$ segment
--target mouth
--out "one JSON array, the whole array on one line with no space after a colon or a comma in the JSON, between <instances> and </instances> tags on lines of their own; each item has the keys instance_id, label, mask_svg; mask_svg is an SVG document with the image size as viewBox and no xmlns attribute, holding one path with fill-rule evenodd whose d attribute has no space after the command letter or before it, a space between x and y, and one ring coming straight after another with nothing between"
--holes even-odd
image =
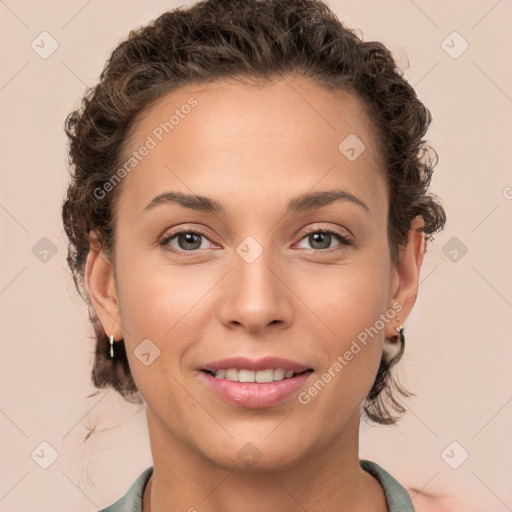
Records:
<instances>
[{"instance_id":1,"label":"mouth","mask_svg":"<svg viewBox=\"0 0 512 512\"><path fill-rule=\"evenodd\" d=\"M260 408L274 406L289 398L307 384L314 369L307 365L288 359L268 355L257 359L244 356L235 356L207 363L198 369L209 391L222 400L232 405L248 408Z\"/></svg>"},{"instance_id":2,"label":"mouth","mask_svg":"<svg viewBox=\"0 0 512 512\"><path fill-rule=\"evenodd\" d=\"M232 382L249 383L268 383L291 379L304 374L314 372L311 368L302 371L286 370L282 368L271 368L257 371L248 369L227 368L222 370L222 368L215 371L213 370L202 369L201 371L208 374L217 379L224 379Z\"/></svg>"}]
</instances>

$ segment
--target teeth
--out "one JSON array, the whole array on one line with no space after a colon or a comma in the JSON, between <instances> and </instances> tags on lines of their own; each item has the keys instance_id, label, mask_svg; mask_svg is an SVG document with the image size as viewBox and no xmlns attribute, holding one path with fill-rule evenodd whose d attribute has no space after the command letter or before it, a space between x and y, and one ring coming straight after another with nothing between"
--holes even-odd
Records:
<instances>
[{"instance_id":1,"label":"teeth","mask_svg":"<svg viewBox=\"0 0 512 512\"><path fill-rule=\"evenodd\" d=\"M244 371L243 369L238 371L238 381L241 382L255 382L255 371L245 370Z\"/></svg>"},{"instance_id":2,"label":"teeth","mask_svg":"<svg viewBox=\"0 0 512 512\"><path fill-rule=\"evenodd\" d=\"M234 369L227 369L225 378L228 380L233 381L238 381L238 374L239 374L238 370Z\"/></svg>"},{"instance_id":3,"label":"teeth","mask_svg":"<svg viewBox=\"0 0 512 512\"><path fill-rule=\"evenodd\" d=\"M239 369L220 369L215 372L215 378L226 379L231 381L265 383L282 380L286 378L291 378L294 374L294 370L285 370L281 368L276 369L270 369L258 371L254 371L245 369L237 370Z\"/></svg>"},{"instance_id":4,"label":"teeth","mask_svg":"<svg viewBox=\"0 0 512 512\"><path fill-rule=\"evenodd\" d=\"M278 379L274 379L274 370L270 369L267 370L266 370L255 372L251 372L255 374L254 381L260 383L268 383ZM239 378L241 382L242 380L242 375L243 369L240 373Z\"/></svg>"},{"instance_id":5,"label":"teeth","mask_svg":"<svg viewBox=\"0 0 512 512\"><path fill-rule=\"evenodd\" d=\"M282 380L284 379L285 371L284 369L275 369L273 373L273 380L276 381Z\"/></svg>"}]
</instances>

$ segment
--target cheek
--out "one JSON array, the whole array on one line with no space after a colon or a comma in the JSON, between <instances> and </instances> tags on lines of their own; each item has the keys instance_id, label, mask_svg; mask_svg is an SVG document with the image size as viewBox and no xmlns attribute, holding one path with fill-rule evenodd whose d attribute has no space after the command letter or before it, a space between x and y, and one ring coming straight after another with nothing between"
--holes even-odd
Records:
<instances>
[{"instance_id":1,"label":"cheek","mask_svg":"<svg viewBox=\"0 0 512 512\"><path fill-rule=\"evenodd\" d=\"M219 277L210 269L201 270L193 266L178 267L161 261L152 261L152 258L138 258L132 257L118 258L117 271L119 284L118 293L125 344L134 379L146 379L147 373L137 358L141 351L158 354L151 365L153 372L167 370L172 373L179 371L185 360L188 365L193 357L195 343L199 339L203 324L211 317L205 309L211 307L209 294Z\"/></svg>"},{"instance_id":2,"label":"cheek","mask_svg":"<svg viewBox=\"0 0 512 512\"><path fill-rule=\"evenodd\" d=\"M194 270L194 266L172 264L165 260L158 248L145 251L140 250L128 252L120 242L118 251L117 270L119 285L118 289L123 325L128 332L128 338L133 337L132 342L136 341L135 337L139 336L164 340L171 336L173 330L179 329L181 320L186 316L188 311L208 292L209 281L213 281L214 277ZM123 245L129 246L130 242Z\"/></svg>"},{"instance_id":3,"label":"cheek","mask_svg":"<svg viewBox=\"0 0 512 512\"><path fill-rule=\"evenodd\" d=\"M334 399L333 394L346 396L347 391L354 406L362 401L371 387L380 363L383 345L385 324L381 319L388 303L389 269L386 265L368 265L362 262L341 267L335 272L331 270L323 276L317 272L310 282L315 282L315 287L303 285L303 289L296 294L302 297L307 297L307 305L311 312L306 315L308 324L302 327L309 332L316 332L311 324L315 324L318 335L314 339L316 353L323 354L320 359L324 365L320 372L320 377L327 372L324 381L328 381L330 390L324 395L327 402Z\"/></svg>"},{"instance_id":4,"label":"cheek","mask_svg":"<svg viewBox=\"0 0 512 512\"><path fill-rule=\"evenodd\" d=\"M333 340L349 340L355 337L366 328L370 328L378 319L380 314L385 312L389 296L389 268L385 265L367 264L361 261L341 266L336 269L330 268L313 271L310 276L300 280L300 288L297 292L298 297L304 297L304 301L312 313L311 319L316 317L317 325L330 334Z\"/></svg>"},{"instance_id":5,"label":"cheek","mask_svg":"<svg viewBox=\"0 0 512 512\"><path fill-rule=\"evenodd\" d=\"M209 290L207 284L196 281L192 282L170 266L130 261L127 259L118 261L118 278L121 285L118 292L125 345L130 368L136 386L150 408L163 413L168 410L168 403L174 403L172 410L179 415L185 414L187 409L196 405L187 393L176 382L182 381L181 366L186 355L190 355L194 334L197 338L197 315L201 308L200 298Z\"/></svg>"}]
</instances>

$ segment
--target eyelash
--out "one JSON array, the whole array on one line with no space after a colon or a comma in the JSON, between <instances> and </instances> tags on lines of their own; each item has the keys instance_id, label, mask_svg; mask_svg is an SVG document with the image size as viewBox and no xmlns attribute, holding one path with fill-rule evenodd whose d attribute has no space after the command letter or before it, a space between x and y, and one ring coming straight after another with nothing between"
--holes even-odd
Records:
<instances>
[{"instance_id":1,"label":"eyelash","mask_svg":"<svg viewBox=\"0 0 512 512\"><path fill-rule=\"evenodd\" d=\"M322 228L320 229L315 229L306 233L300 238L299 242L308 236L315 233L320 233L334 235L337 237L340 242L341 246L337 246L329 249L305 249L309 251L327 253L329 254L342 248L342 246L348 246L352 245L352 241L340 232L332 228ZM167 246L168 243L177 236L181 234L190 233L202 236L209 240L208 236L204 233L196 229L186 229L169 234L160 239L158 243L159 246ZM185 257L194 255L198 250L185 251L172 248L171 251Z\"/></svg>"}]
</instances>

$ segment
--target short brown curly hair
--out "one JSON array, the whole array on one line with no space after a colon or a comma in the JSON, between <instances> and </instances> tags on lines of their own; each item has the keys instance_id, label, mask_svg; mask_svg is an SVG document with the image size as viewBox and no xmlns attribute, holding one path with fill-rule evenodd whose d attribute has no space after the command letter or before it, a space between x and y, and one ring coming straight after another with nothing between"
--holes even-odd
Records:
<instances>
[{"instance_id":1,"label":"short brown curly hair","mask_svg":"<svg viewBox=\"0 0 512 512\"><path fill-rule=\"evenodd\" d=\"M350 91L362 99L374 126L385 168L389 192L388 238L392 261L397 262L398 246L406 243L413 218L420 214L424 221L425 241L445 226L445 212L437 197L428 191L438 154L422 140L433 118L397 67L390 51L380 42L366 42L339 20L326 4L319 0L209 0L199 2L188 8L181 7L164 13L149 24L135 30L115 49L106 63L97 86L87 89L79 109L70 113L66 120L65 130L69 140L69 160L71 180L62 209L63 224L69 240L67 260L77 289L87 304L97 340L92 379L97 388L114 387L128 402L143 403L131 374L123 340L116 343L117 357L113 361L107 358L109 340L95 312L84 284L85 265L91 242L88 234L93 228L97 231L102 249L112 258L116 249L113 216L120 186L102 198L96 197L93 190L104 187L120 164L137 116L153 102L168 92L192 83L207 83L226 78L246 79L255 84L259 81L277 79L289 73L303 76L328 89ZM364 404L364 411L369 420L390 425L398 419L392 412L403 413L404 409L393 393L393 388L405 396L409 395L391 375L390 370L403 354L403 343L401 349L393 358L384 351L374 384Z\"/></svg>"}]
</instances>

